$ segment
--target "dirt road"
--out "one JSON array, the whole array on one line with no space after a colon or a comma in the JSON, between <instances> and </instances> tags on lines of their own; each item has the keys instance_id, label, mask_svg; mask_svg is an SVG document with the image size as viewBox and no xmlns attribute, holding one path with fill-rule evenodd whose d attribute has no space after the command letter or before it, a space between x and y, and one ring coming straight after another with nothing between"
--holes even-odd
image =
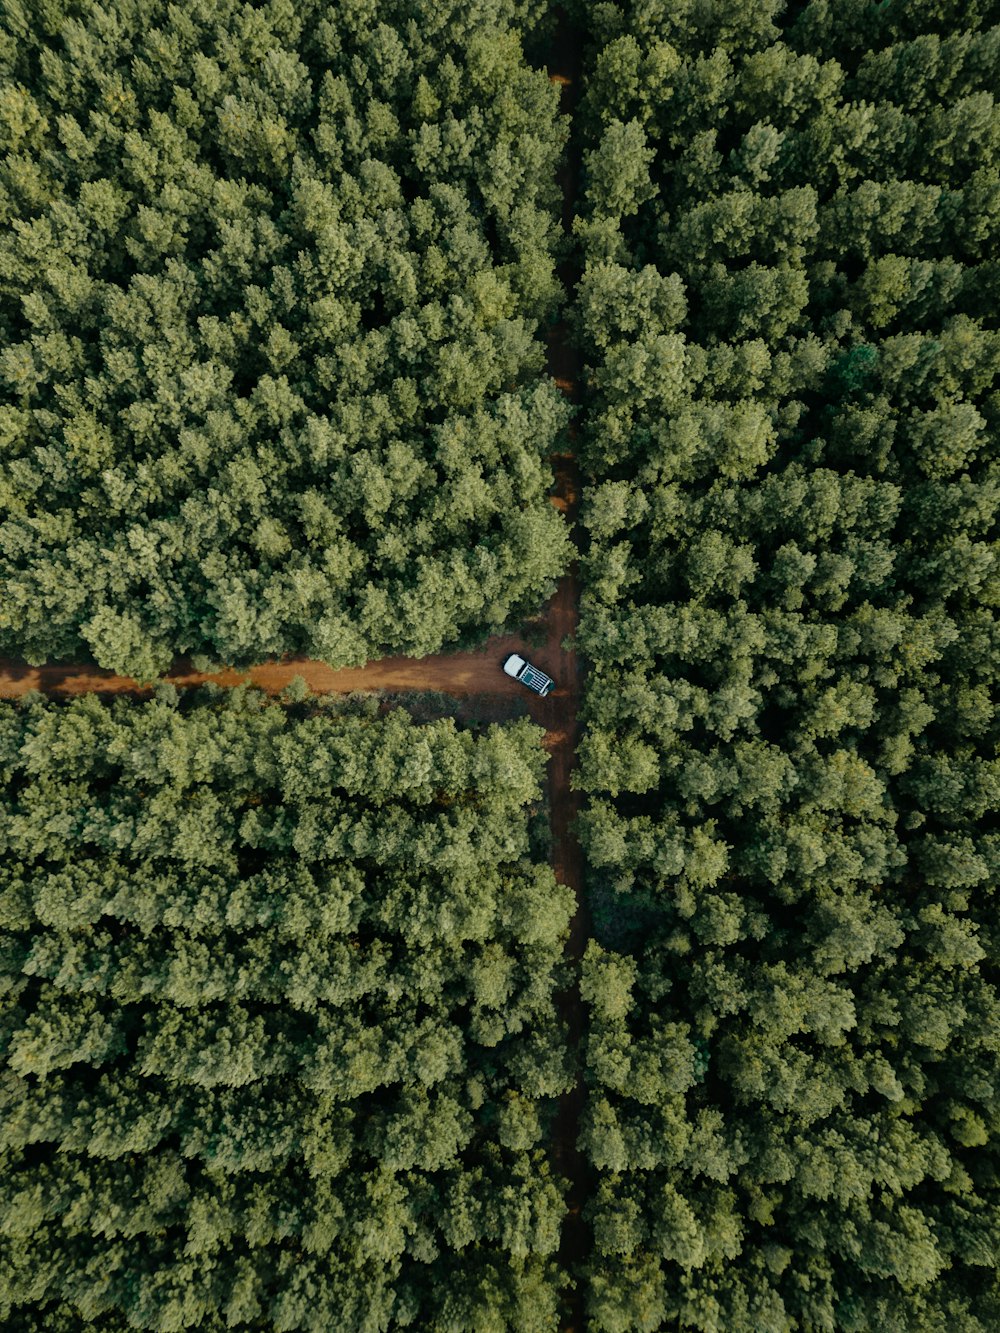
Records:
<instances>
[{"instance_id":1,"label":"dirt road","mask_svg":"<svg viewBox=\"0 0 1000 1333\"><path fill-rule=\"evenodd\" d=\"M550 750L549 787L553 864L557 878L572 889L577 903L566 948L567 958L579 964L591 929L584 888L583 856L574 830L581 803L570 784L580 736L580 696L582 677L575 655L565 665L562 680L566 693L554 703L559 712L550 725L545 742ZM562 1333L578 1333L586 1326L581 1268L591 1245L582 1212L589 1188L589 1174L586 1161L577 1146L585 1089L581 1068L573 1089L561 1099L554 1135L556 1165L568 1183L566 1219L562 1231L559 1260L575 1284L563 1294ZM560 9L549 58L550 77L561 86L561 111L573 115L581 92L583 56L581 29ZM548 342L548 369L561 389L574 402L579 401L582 377L579 352L564 322L551 329ZM580 178L579 142L573 137L559 175L563 194L563 231L570 237L577 206L577 184ZM584 1009L578 985L562 997L561 1011L567 1026L571 1046L581 1060L585 1021ZM565 514L574 532L581 483L575 460L567 458L558 477L557 492L567 496ZM564 617L559 638L577 634L579 590L575 565L560 591L566 595L558 613ZM558 272L565 292L571 296L580 277L575 249L570 249Z\"/></svg>"},{"instance_id":2,"label":"dirt road","mask_svg":"<svg viewBox=\"0 0 1000 1333\"><path fill-rule=\"evenodd\" d=\"M472 695L507 695L519 699L527 695L524 687L505 675L500 668L503 658L512 651L521 652L555 677L559 677L558 652L551 642L537 650L517 635L493 637L479 649L418 659L390 658L372 662L363 667L335 670L320 662L304 659L269 662L243 670L229 669L209 675L193 671L182 659L164 678L177 686L192 686L210 681L228 686L247 681L270 693L279 693L294 677L301 676L315 693L350 693L356 691L399 692L433 690L460 697ZM14 698L35 689L59 698L88 692L142 694L153 688L96 667L67 665L32 667L0 659L0 698ZM556 621L569 623L561 604L572 596L564 579L546 614Z\"/></svg>"}]
</instances>

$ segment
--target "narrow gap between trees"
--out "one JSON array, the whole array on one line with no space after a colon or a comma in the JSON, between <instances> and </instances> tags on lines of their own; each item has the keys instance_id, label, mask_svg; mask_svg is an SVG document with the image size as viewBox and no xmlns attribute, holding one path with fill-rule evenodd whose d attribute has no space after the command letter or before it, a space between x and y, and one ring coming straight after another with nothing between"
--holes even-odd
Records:
<instances>
[{"instance_id":1,"label":"narrow gap between trees","mask_svg":"<svg viewBox=\"0 0 1000 1333\"><path fill-rule=\"evenodd\" d=\"M580 808L580 794L572 789L571 780L580 735L581 666L574 652L562 655L564 693L554 704L561 714L555 727L547 727L546 743L551 755L549 770L550 817L553 846L553 866L557 879L571 888L577 901L566 949L574 968L573 988L563 997L563 1014L578 1067L574 1089L561 1100L555 1135L556 1164L569 1183L560 1257L561 1265L575 1283L566 1294L563 1326L565 1333L576 1333L585 1326L579 1273L587 1250L587 1229L582 1215L587 1192L587 1166L577 1144L585 1093L581 1046L584 1033L584 1016L578 971L589 933L582 854L575 827ZM568 244L576 210L580 150L572 126L581 89L583 33L560 7L547 65L550 77L562 87L561 112L571 117L571 134L560 175L563 197L563 228ZM550 331L548 342L548 369L562 391L574 402L580 401L580 355L564 317ZM578 567L576 561L561 582L552 610L557 612L549 630L575 639L579 613ZM556 497L566 497L562 507L575 541L580 542L576 519L581 487L578 464L571 453L556 462ZM567 307L580 277L575 248L568 248L559 270Z\"/></svg>"}]
</instances>

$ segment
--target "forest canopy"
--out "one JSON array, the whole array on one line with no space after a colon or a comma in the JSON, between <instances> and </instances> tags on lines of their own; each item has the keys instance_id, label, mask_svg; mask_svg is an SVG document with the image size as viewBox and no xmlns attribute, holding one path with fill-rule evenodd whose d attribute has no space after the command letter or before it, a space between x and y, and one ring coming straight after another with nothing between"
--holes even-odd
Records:
<instances>
[{"instance_id":1,"label":"forest canopy","mask_svg":"<svg viewBox=\"0 0 1000 1333\"><path fill-rule=\"evenodd\" d=\"M559 197L554 174L566 136L556 90L521 50L545 6L448 0L359 0L333 6L314 0L72 1L35 6L9 0L0 10L0 655L36 662L85 659L148 680L163 672L177 653L233 664L298 652L341 666L389 654L423 655L462 638L478 638L541 603L568 560L564 525L547 501L552 454L569 411L546 375L540 330L561 298L552 260Z\"/></svg>"},{"instance_id":2,"label":"forest canopy","mask_svg":"<svg viewBox=\"0 0 1000 1333\"><path fill-rule=\"evenodd\" d=\"M580 132L585 173L578 231L586 262L575 313L588 370L584 437L586 553L580 646L590 663L580 784L590 797L584 823L596 928L584 965L589 1093L582 1144L596 1173L587 1301L591 1328L616 1333L682 1328L712 1333L789 1333L793 1330L990 1333L1000 1326L1000 1022L997 873L997 432L1000 422L1000 108L1000 9L991 3L635 3L596 4Z\"/></svg>"},{"instance_id":3,"label":"forest canopy","mask_svg":"<svg viewBox=\"0 0 1000 1333\"><path fill-rule=\"evenodd\" d=\"M554 1333L571 1300L594 1333L995 1333L1000 1326L1000 799L997 518L1000 398L1000 2L980 0L570 0L587 55L576 119L578 284L562 290L559 168L570 131L541 54L554 11L544 0L44 0L0 2L0 658L84 659L151 681L181 652L202 666L299 652L340 665L470 643L539 605L576 550L547 494L573 412L545 372L545 331L563 315L585 363L575 449L582 472L579 652L587 664L578 770L591 937L572 961L563 954L578 905L549 865L540 734L529 722L465 729L388 705L218 691L0 706L0 934L5 1068L0 1083L0 1323L35 1333L132 1328ZM557 699L561 744L574 734L570 689Z\"/></svg>"},{"instance_id":4,"label":"forest canopy","mask_svg":"<svg viewBox=\"0 0 1000 1333\"><path fill-rule=\"evenodd\" d=\"M308 703L286 707L245 689L180 695L162 686L155 699L0 705L0 826L4 1076L0 1088L0 1319L5 1327L49 1332L84 1327L349 1330L503 1328L555 1330L563 1185L551 1166L552 1110L573 1077L554 993L565 985L562 949L574 900L553 878L537 828L544 758L537 727L526 721L461 732L450 718L418 726L402 709Z\"/></svg>"}]
</instances>

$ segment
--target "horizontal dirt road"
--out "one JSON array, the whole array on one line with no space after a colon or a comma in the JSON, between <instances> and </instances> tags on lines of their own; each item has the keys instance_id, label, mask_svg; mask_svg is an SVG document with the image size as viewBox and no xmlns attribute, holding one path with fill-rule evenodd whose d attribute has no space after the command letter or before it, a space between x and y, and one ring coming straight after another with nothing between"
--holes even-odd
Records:
<instances>
[{"instance_id":1,"label":"horizontal dirt road","mask_svg":"<svg viewBox=\"0 0 1000 1333\"><path fill-rule=\"evenodd\" d=\"M270 662L243 670L229 669L209 674L195 672L181 659L164 679L177 686L189 687L211 681L229 687L246 681L270 693L278 693L296 677L302 677L314 693L439 691L458 697L473 695L507 695L521 699L526 690L500 670L504 656L517 650L555 677L558 666L548 644L544 649L534 649L518 636L497 636L476 650L427 657L422 659L392 658L367 663L364 667L335 670L323 663L302 658ZM34 667L0 659L0 698L14 698L35 690L58 698L88 693L143 695L153 688L93 666L57 665ZM551 605L556 606L564 597L561 587Z\"/></svg>"}]
</instances>

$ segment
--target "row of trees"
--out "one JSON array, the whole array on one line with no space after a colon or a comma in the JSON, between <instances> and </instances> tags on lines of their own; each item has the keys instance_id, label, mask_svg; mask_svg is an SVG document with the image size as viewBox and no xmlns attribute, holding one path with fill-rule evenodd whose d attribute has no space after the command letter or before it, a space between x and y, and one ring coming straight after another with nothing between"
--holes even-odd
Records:
<instances>
[{"instance_id":1,"label":"row of trees","mask_svg":"<svg viewBox=\"0 0 1000 1333\"><path fill-rule=\"evenodd\" d=\"M683 1328L715 1333L958 1329L982 1333L1000 1326L998 863L996 552L1000 216L999 9L995 4L731 3L656 5L620 0L595 7L583 117L585 196L578 231L586 258L575 318L589 367L583 449L588 478L581 647L591 663L581 773L596 930L584 964L589 1095L581 1142L595 1170L588 1300L590 1327L617 1332Z\"/></svg>"},{"instance_id":2,"label":"row of trees","mask_svg":"<svg viewBox=\"0 0 1000 1333\"><path fill-rule=\"evenodd\" d=\"M153 700L51 704L38 697L0 707L0 824L4 1074L0 1118L0 1317L5 1327L46 1330L77 1327L341 1329L556 1328L560 1275L555 1258L565 1206L550 1147L553 1109L573 1077L555 994L566 985L562 955L573 896L555 881L534 831L544 759L537 728L526 721L463 732L449 719L418 726L400 709L267 702L258 692L209 690L183 696L164 686Z\"/></svg>"},{"instance_id":3,"label":"row of trees","mask_svg":"<svg viewBox=\"0 0 1000 1333\"><path fill-rule=\"evenodd\" d=\"M419 655L496 628L544 599L567 562L568 536L547 499L554 451L568 411L543 369L540 328L560 299L552 255L559 199L554 171L567 131L557 112L558 90L524 59L521 39L539 24L536 4L409 0L343 4L201 0L178 7L163 0L87 0L32 9L13 3L0 12L0 135L5 151L0 176L0 652L37 662L91 657L104 666L151 680L180 652L240 664L291 651L346 666L395 652Z\"/></svg>"}]
</instances>

